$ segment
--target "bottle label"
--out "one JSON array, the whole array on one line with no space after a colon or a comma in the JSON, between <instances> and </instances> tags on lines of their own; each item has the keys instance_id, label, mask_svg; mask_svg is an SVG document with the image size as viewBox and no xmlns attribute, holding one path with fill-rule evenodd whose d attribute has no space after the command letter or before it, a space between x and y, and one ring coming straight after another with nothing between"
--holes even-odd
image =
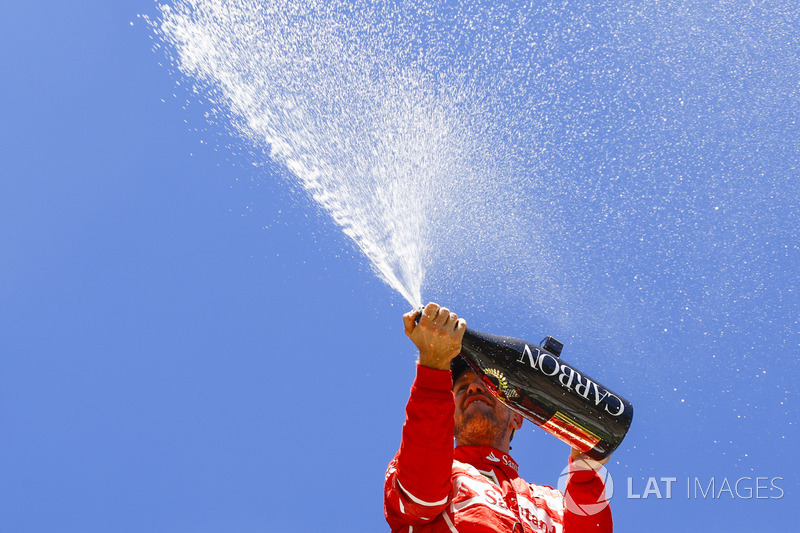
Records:
<instances>
[{"instance_id":1,"label":"bottle label","mask_svg":"<svg viewBox=\"0 0 800 533\"><path fill-rule=\"evenodd\" d=\"M554 416L540 427L582 452L586 453L595 447L602 440L598 436L580 425L568 416L561 412L556 412Z\"/></svg>"},{"instance_id":2,"label":"bottle label","mask_svg":"<svg viewBox=\"0 0 800 533\"><path fill-rule=\"evenodd\" d=\"M552 379L557 379L561 386L596 406L603 406L604 411L615 417L622 415L625 410L625 405L619 397L596 383L573 368L561 362L556 356L526 344L517 362L528 365L533 369Z\"/></svg>"}]
</instances>

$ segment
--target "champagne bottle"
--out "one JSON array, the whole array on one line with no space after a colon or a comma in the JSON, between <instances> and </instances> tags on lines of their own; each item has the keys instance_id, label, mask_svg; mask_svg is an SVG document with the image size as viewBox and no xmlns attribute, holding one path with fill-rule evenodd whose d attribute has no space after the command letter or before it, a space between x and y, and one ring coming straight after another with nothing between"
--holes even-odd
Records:
<instances>
[{"instance_id":1,"label":"champagne bottle","mask_svg":"<svg viewBox=\"0 0 800 533\"><path fill-rule=\"evenodd\" d=\"M560 354L563 344L548 336L538 346L519 339L482 333L468 328L463 338L461 355L482 379L490 392L512 409L568 444L595 459L604 459L619 446L631 425L634 408L630 402L562 360Z\"/></svg>"}]
</instances>

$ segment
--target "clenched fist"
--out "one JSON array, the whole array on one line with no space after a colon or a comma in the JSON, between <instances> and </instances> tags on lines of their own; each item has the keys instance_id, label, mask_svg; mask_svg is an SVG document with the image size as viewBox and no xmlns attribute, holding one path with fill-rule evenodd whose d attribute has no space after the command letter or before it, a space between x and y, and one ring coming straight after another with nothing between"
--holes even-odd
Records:
<instances>
[{"instance_id":1,"label":"clenched fist","mask_svg":"<svg viewBox=\"0 0 800 533\"><path fill-rule=\"evenodd\" d=\"M403 317L406 335L412 340L419 350L419 363L424 366L440 370L448 370L450 366L450 361L461 352L461 343L466 327L466 321L447 309L434 303L429 303L422 312L418 322L416 320L420 310L416 309L408 312Z\"/></svg>"}]
</instances>

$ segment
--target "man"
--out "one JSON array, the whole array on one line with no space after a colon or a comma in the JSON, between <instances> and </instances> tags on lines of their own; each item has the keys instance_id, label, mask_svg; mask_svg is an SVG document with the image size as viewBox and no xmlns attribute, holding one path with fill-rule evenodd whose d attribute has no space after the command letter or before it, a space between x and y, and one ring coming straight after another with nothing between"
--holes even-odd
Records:
<instances>
[{"instance_id":1,"label":"man","mask_svg":"<svg viewBox=\"0 0 800 533\"><path fill-rule=\"evenodd\" d=\"M445 308L430 302L424 309L417 324L417 310L404 314L405 332L419 349L417 372L407 405L400 449L388 467L385 484L385 516L393 532L414 533L469 533L492 532L525 533L577 533L586 531L608 533L612 531L611 512L605 500L603 482L593 470L601 466L573 449L570 459L570 478L566 489L567 499L559 490L526 483L517 473L517 463L508 455L513 432L521 427L523 418L493 397L473 371L452 362L459 354L467 323Z\"/></svg>"}]
</instances>

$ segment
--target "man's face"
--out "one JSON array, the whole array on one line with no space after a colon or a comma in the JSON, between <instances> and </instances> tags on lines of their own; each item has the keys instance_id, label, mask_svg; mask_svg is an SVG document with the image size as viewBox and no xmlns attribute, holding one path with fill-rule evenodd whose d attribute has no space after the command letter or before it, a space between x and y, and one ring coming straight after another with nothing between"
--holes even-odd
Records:
<instances>
[{"instance_id":1,"label":"man's face","mask_svg":"<svg viewBox=\"0 0 800 533\"><path fill-rule=\"evenodd\" d=\"M455 437L458 445L489 445L503 450L503 442L507 447L511 432L511 425L514 413L494 397L487 389L479 377L472 371L466 371L455 381L453 389L455 397Z\"/></svg>"}]
</instances>

